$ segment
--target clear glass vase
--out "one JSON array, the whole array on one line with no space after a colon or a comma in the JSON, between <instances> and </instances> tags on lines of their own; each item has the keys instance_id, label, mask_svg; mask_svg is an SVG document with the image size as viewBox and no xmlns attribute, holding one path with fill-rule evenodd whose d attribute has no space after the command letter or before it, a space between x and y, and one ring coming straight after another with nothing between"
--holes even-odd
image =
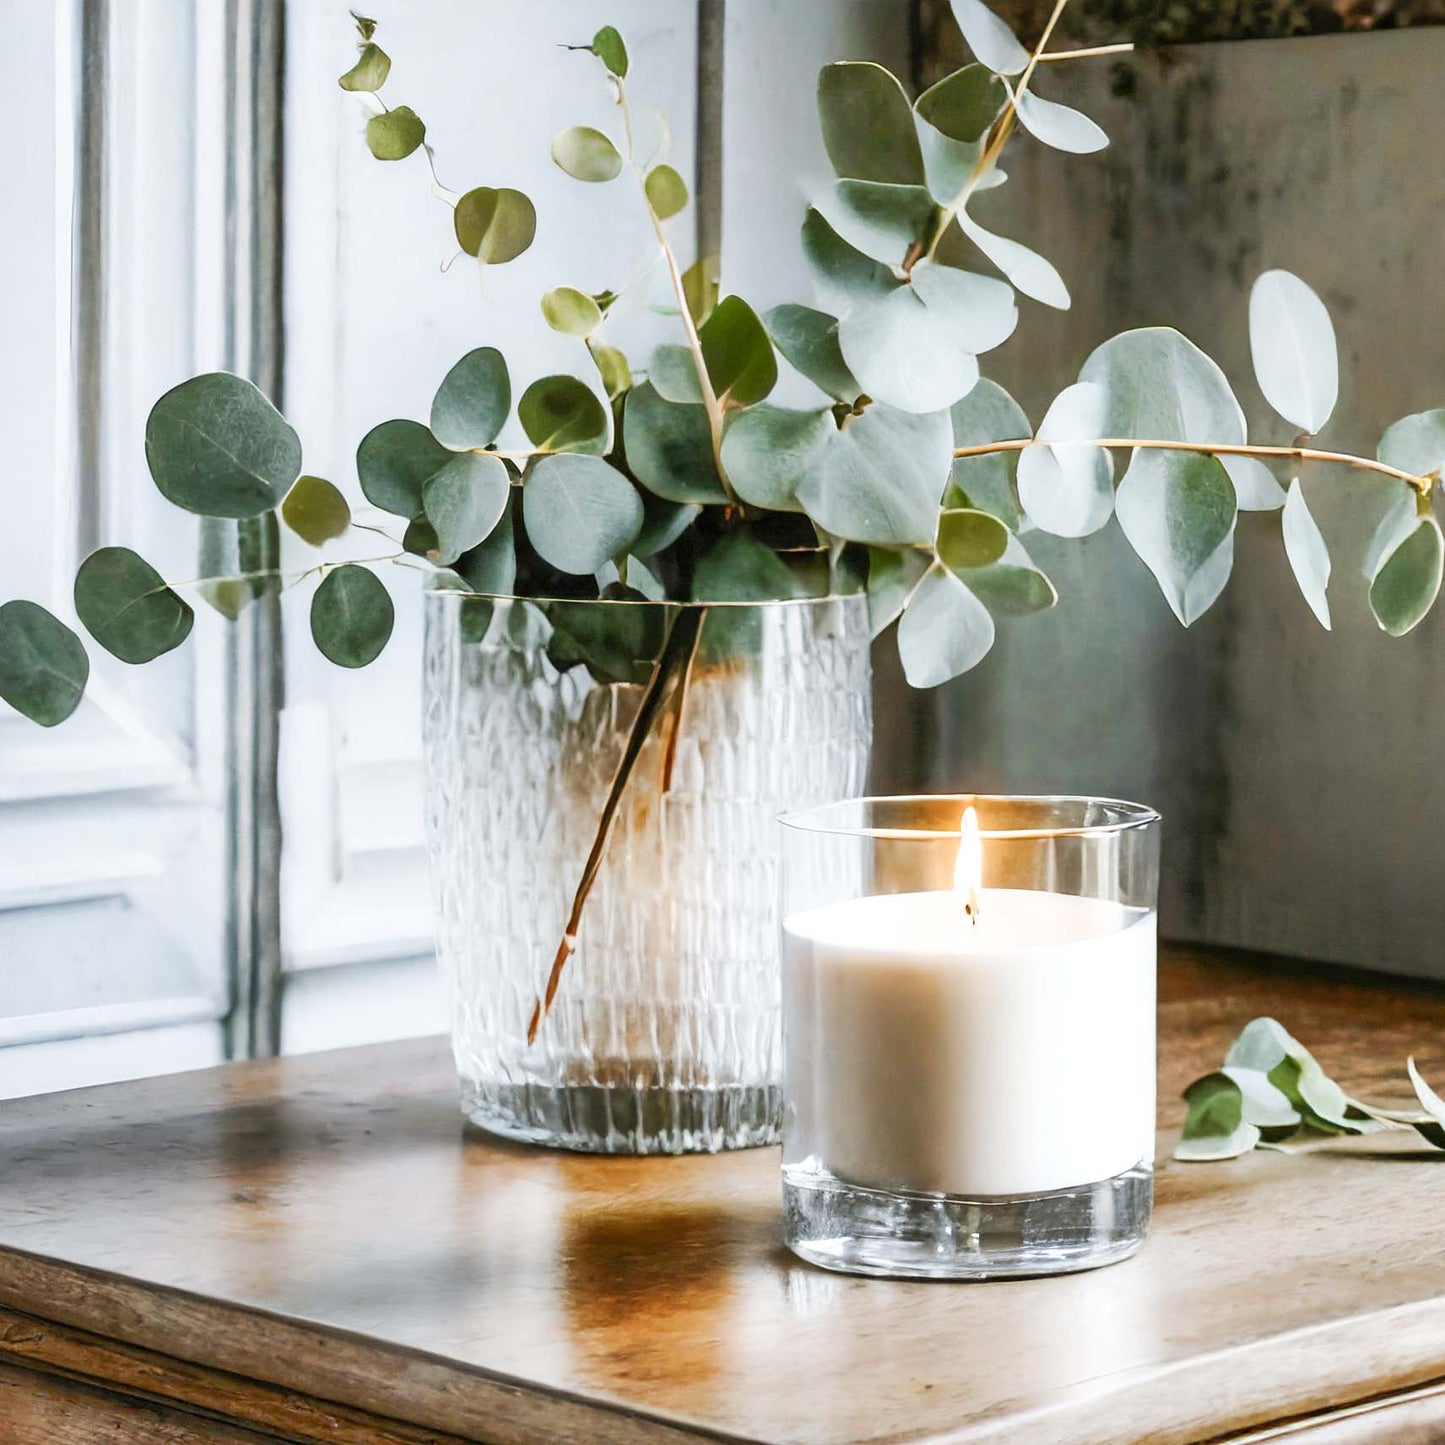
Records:
<instances>
[{"instance_id":1,"label":"clear glass vase","mask_svg":"<svg viewBox=\"0 0 1445 1445\"><path fill-rule=\"evenodd\" d=\"M484 1129L521 1140L587 1151L629 1153L710 1151L776 1142L782 1099L778 934L779 813L858 793L864 784L871 734L868 609L862 597L708 607L598 600L557 606L436 591L427 595L425 705L429 838L441 969L450 998L463 1112ZM633 681L609 681L628 672L627 648L612 658L605 642L700 627L685 685L646 729L549 1015L529 1046L527 1029L556 958L607 799L645 699L652 663L633 665ZM581 637L589 660L572 663Z\"/></svg>"}]
</instances>

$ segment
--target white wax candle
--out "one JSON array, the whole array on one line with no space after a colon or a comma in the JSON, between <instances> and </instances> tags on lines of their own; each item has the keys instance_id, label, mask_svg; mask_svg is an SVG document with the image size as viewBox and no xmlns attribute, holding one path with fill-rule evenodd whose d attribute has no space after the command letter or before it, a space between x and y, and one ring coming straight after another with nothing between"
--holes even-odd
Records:
<instances>
[{"instance_id":1,"label":"white wax candle","mask_svg":"<svg viewBox=\"0 0 1445 1445\"><path fill-rule=\"evenodd\" d=\"M958 891L864 897L797 912L783 922L788 1163L812 1161L852 1184L976 1196L1041 1193L1107 1179L1152 1156L1155 1124L1155 914L1112 902L1048 892L984 888L978 925L969 923Z\"/></svg>"}]
</instances>

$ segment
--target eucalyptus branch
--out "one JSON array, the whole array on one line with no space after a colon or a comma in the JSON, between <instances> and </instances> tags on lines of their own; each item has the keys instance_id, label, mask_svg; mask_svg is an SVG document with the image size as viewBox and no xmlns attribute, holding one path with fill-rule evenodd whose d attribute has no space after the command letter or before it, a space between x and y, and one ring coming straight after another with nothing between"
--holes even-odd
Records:
<instances>
[{"instance_id":1,"label":"eucalyptus branch","mask_svg":"<svg viewBox=\"0 0 1445 1445\"><path fill-rule=\"evenodd\" d=\"M1056 51L1038 54L1036 59L1039 64L1046 64L1085 59L1100 58L1131 53L1136 49L1134 42L1122 42L1098 46Z\"/></svg>"},{"instance_id":2,"label":"eucalyptus branch","mask_svg":"<svg viewBox=\"0 0 1445 1445\"><path fill-rule=\"evenodd\" d=\"M737 506L741 503L727 478L722 460L723 418L722 409L709 375L697 328L689 308L681 270L660 218L646 190L645 177L635 161L632 119L624 81L614 76L623 118L629 164L635 176L668 271L686 340L696 374L709 425L713 455L719 478L730 504Z\"/></svg>"},{"instance_id":3,"label":"eucalyptus branch","mask_svg":"<svg viewBox=\"0 0 1445 1445\"><path fill-rule=\"evenodd\" d=\"M1406 483L1423 497L1429 496L1438 477L1433 473L1422 477L1380 461L1351 454L1301 447L1216 443L1155 439L1108 437L1055 443L1059 445L1093 446L1109 449L1145 449L1190 452L1218 456L1240 456L1334 463L1387 476ZM955 459L1022 451L1037 442L1032 437L957 448L952 451Z\"/></svg>"},{"instance_id":4,"label":"eucalyptus branch","mask_svg":"<svg viewBox=\"0 0 1445 1445\"><path fill-rule=\"evenodd\" d=\"M944 209L925 254L931 260L949 227L974 193L982 179L992 169L1009 138L1016 122L1018 97L1025 92L1036 68L1042 59L1048 43L1069 0L1055 0L1055 4L1028 62L1015 87L1010 89L1006 105L991 127L982 151L958 197ZM1075 56L1078 52L1059 52Z\"/></svg>"}]
</instances>

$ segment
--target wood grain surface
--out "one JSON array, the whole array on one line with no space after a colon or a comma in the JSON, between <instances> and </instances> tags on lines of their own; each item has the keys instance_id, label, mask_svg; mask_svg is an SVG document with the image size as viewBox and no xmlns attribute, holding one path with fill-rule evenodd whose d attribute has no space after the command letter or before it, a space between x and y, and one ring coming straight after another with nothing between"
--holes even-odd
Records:
<instances>
[{"instance_id":1,"label":"wood grain surface","mask_svg":"<svg viewBox=\"0 0 1445 1445\"><path fill-rule=\"evenodd\" d=\"M445 1045L429 1041L247 1065L0 1105L0 1383L1 1406L76 1418L75 1394L109 1387L165 1424L150 1435L4 1434L22 1441L246 1439L244 1434L188 1436L189 1419L223 1417L270 1438L343 1441L630 1442L728 1439L814 1445L869 1441L1181 1442L1296 1435L1342 1441L1392 1437L1383 1421L1434 1429L1445 1372L1445 1157L1402 1136L1196 1167L1168 1163L1183 1083L1214 1065L1248 1018L1274 1012L1350 1091L1399 1099L1405 1053L1445 1080L1445 992L1315 973L1275 962L1173 949L1161 979L1161 1164L1154 1230L1138 1258L1108 1270L1058 1279L977 1285L879 1282L825 1274L779 1248L776 1152L675 1159L591 1159L509 1146L463 1128ZM16 1394L21 1366L54 1398Z\"/></svg>"}]
</instances>

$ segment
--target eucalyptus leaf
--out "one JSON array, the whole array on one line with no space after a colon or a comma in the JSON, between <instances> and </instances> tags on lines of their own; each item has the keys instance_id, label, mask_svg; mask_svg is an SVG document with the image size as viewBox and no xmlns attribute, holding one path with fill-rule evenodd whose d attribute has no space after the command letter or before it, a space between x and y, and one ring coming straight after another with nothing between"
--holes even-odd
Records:
<instances>
[{"instance_id":1,"label":"eucalyptus leaf","mask_svg":"<svg viewBox=\"0 0 1445 1445\"><path fill-rule=\"evenodd\" d=\"M530 247L535 237L536 217L534 204L524 193L510 188L477 187L465 193L457 203L454 212L454 228L458 243L465 252L484 264L501 264L516 258Z\"/></svg>"},{"instance_id":2,"label":"eucalyptus leaf","mask_svg":"<svg viewBox=\"0 0 1445 1445\"><path fill-rule=\"evenodd\" d=\"M390 637L394 624L394 607L385 586L364 566L347 563L328 572L313 597L310 612L311 632L318 650L330 661L339 666L353 668L366 666L380 655Z\"/></svg>"},{"instance_id":3,"label":"eucalyptus leaf","mask_svg":"<svg viewBox=\"0 0 1445 1445\"><path fill-rule=\"evenodd\" d=\"M1261 273L1252 287L1249 303L1250 344L1255 373L1266 400L1282 416L1305 433L1318 433L1331 417L1338 395L1339 375L1336 336L1327 310L1315 292L1296 276L1282 269Z\"/></svg>"},{"instance_id":4,"label":"eucalyptus leaf","mask_svg":"<svg viewBox=\"0 0 1445 1445\"><path fill-rule=\"evenodd\" d=\"M829 410L792 410L764 404L744 410L731 419L724 434L721 451L723 467L734 490L745 503L772 511L802 511L796 491L819 449L827 444L837 430Z\"/></svg>"},{"instance_id":5,"label":"eucalyptus leaf","mask_svg":"<svg viewBox=\"0 0 1445 1445\"><path fill-rule=\"evenodd\" d=\"M951 472L951 505L970 505L992 513L1016 532L1024 519L1016 489L1016 478L1019 454L1016 450L954 459ZM987 445L995 442L1026 439L1034 435L1029 420L1017 402L999 385L984 377L949 410L955 448Z\"/></svg>"},{"instance_id":6,"label":"eucalyptus leaf","mask_svg":"<svg viewBox=\"0 0 1445 1445\"><path fill-rule=\"evenodd\" d=\"M924 260L914 266L911 284L898 285L889 295L856 307L840 321L839 340L844 359L868 396L902 409L921 412L939 411L966 395L978 379L977 353L996 347L1010 335L1018 319L1012 288L995 280Z\"/></svg>"},{"instance_id":7,"label":"eucalyptus leaf","mask_svg":"<svg viewBox=\"0 0 1445 1445\"><path fill-rule=\"evenodd\" d=\"M952 459L952 429L947 411L918 414L875 403L835 433L817 450L796 492L809 516L834 536L872 545L933 544L939 501Z\"/></svg>"},{"instance_id":8,"label":"eucalyptus leaf","mask_svg":"<svg viewBox=\"0 0 1445 1445\"><path fill-rule=\"evenodd\" d=\"M1431 609L1440 591L1445 553L1445 543L1438 523L1431 513L1418 516L1408 533L1384 555L1371 581L1369 592L1370 606L1382 630L1395 637L1403 636L1419 624Z\"/></svg>"},{"instance_id":9,"label":"eucalyptus leaf","mask_svg":"<svg viewBox=\"0 0 1445 1445\"><path fill-rule=\"evenodd\" d=\"M582 337L589 335L602 322L602 311L593 297L571 286L559 286L547 291L542 297L541 308L548 325L555 331Z\"/></svg>"},{"instance_id":10,"label":"eucalyptus leaf","mask_svg":"<svg viewBox=\"0 0 1445 1445\"><path fill-rule=\"evenodd\" d=\"M483 542L464 553L453 565L453 569L472 591L502 598L512 593L516 585L517 566L512 503L505 509L499 522Z\"/></svg>"},{"instance_id":11,"label":"eucalyptus leaf","mask_svg":"<svg viewBox=\"0 0 1445 1445\"><path fill-rule=\"evenodd\" d=\"M293 533L316 548L344 534L349 529L351 518L350 509L343 494L331 482L319 477L303 475L291 487L280 505L282 518Z\"/></svg>"},{"instance_id":12,"label":"eucalyptus leaf","mask_svg":"<svg viewBox=\"0 0 1445 1445\"><path fill-rule=\"evenodd\" d=\"M622 37L616 28L611 26L604 26L595 33L591 46L592 52L602 61L609 73L620 79L625 78L628 72L628 54Z\"/></svg>"},{"instance_id":13,"label":"eucalyptus leaf","mask_svg":"<svg viewBox=\"0 0 1445 1445\"><path fill-rule=\"evenodd\" d=\"M900 82L883 66L870 62L847 62L830 63L820 71L817 90L817 105L824 144L834 170L840 177L864 180L921 184L924 180L922 159L910 104Z\"/></svg>"},{"instance_id":14,"label":"eucalyptus leaf","mask_svg":"<svg viewBox=\"0 0 1445 1445\"><path fill-rule=\"evenodd\" d=\"M665 343L656 347L649 362L647 373L648 379L660 395L669 402L700 404L703 400L702 390L692 352L688 346L678 343Z\"/></svg>"},{"instance_id":15,"label":"eucalyptus leaf","mask_svg":"<svg viewBox=\"0 0 1445 1445\"><path fill-rule=\"evenodd\" d=\"M950 0L953 14L971 50L984 66L1000 75L1016 75L1028 66L1029 53L1019 42L1009 27L981 0Z\"/></svg>"},{"instance_id":16,"label":"eucalyptus leaf","mask_svg":"<svg viewBox=\"0 0 1445 1445\"><path fill-rule=\"evenodd\" d=\"M907 681L915 688L931 688L972 669L985 657L995 641L994 620L985 605L947 569L935 568L924 575L898 623L898 648Z\"/></svg>"},{"instance_id":17,"label":"eucalyptus leaf","mask_svg":"<svg viewBox=\"0 0 1445 1445\"><path fill-rule=\"evenodd\" d=\"M1067 287L1055 267L1043 257L1016 241L989 232L965 213L960 212L958 219L962 231L1020 292L1043 304L1062 310L1070 310L1071 300Z\"/></svg>"},{"instance_id":18,"label":"eucalyptus leaf","mask_svg":"<svg viewBox=\"0 0 1445 1445\"><path fill-rule=\"evenodd\" d=\"M980 568L957 571L960 578L995 617L1019 617L1049 609L1058 603L1058 593L1051 580L1035 564L1018 538L1010 535L1003 553L998 561Z\"/></svg>"},{"instance_id":19,"label":"eucalyptus leaf","mask_svg":"<svg viewBox=\"0 0 1445 1445\"><path fill-rule=\"evenodd\" d=\"M375 92L383 86L389 74L391 62L386 53L374 43L367 43L363 47L355 65L338 79L339 87L349 92Z\"/></svg>"},{"instance_id":20,"label":"eucalyptus leaf","mask_svg":"<svg viewBox=\"0 0 1445 1445\"><path fill-rule=\"evenodd\" d=\"M1172 610L1183 625L1190 626L1216 599L1228 575L1228 567L1219 575L1224 558L1220 550L1229 544L1227 559L1232 563L1232 540L1237 510L1232 482L1216 458L1195 453L1139 449L1117 491L1116 509L1120 524L1133 549L1153 572Z\"/></svg>"},{"instance_id":21,"label":"eucalyptus leaf","mask_svg":"<svg viewBox=\"0 0 1445 1445\"><path fill-rule=\"evenodd\" d=\"M708 374L716 396L722 405L747 406L761 401L772 391L777 379L777 365L771 342L759 318L741 297L732 295L720 300L699 332L699 339Z\"/></svg>"},{"instance_id":22,"label":"eucalyptus leaf","mask_svg":"<svg viewBox=\"0 0 1445 1445\"><path fill-rule=\"evenodd\" d=\"M1182 1137L1174 1152L1174 1158L1186 1162L1209 1162L1237 1157L1249 1153L1260 1141L1261 1136L1258 1128L1244 1119L1243 1094L1237 1082L1222 1070L1198 1079L1186 1089L1184 1096L1188 1107Z\"/></svg>"},{"instance_id":23,"label":"eucalyptus leaf","mask_svg":"<svg viewBox=\"0 0 1445 1445\"><path fill-rule=\"evenodd\" d=\"M56 726L71 716L80 703L89 674L89 661L83 644L77 634L40 605L27 600L13 600L0 605L0 699L33 722L46 727Z\"/></svg>"},{"instance_id":24,"label":"eucalyptus leaf","mask_svg":"<svg viewBox=\"0 0 1445 1445\"><path fill-rule=\"evenodd\" d=\"M1245 1121L1259 1129L1266 1138L1281 1131L1288 1133L1300 1125L1302 1117L1289 1098L1263 1071L1226 1064L1220 1071L1240 1088L1242 1113Z\"/></svg>"},{"instance_id":25,"label":"eucalyptus leaf","mask_svg":"<svg viewBox=\"0 0 1445 1445\"><path fill-rule=\"evenodd\" d=\"M651 558L671 547L700 515L702 507L694 503L673 503L648 492L643 495L644 519L642 528L632 550L635 557Z\"/></svg>"},{"instance_id":26,"label":"eucalyptus leaf","mask_svg":"<svg viewBox=\"0 0 1445 1445\"><path fill-rule=\"evenodd\" d=\"M643 680L651 671L665 639L667 608L646 604L647 598L636 590L615 585L605 590L602 601L560 602L550 604L546 611L554 629L547 653L559 668L583 663L594 678L601 683L628 683Z\"/></svg>"},{"instance_id":27,"label":"eucalyptus leaf","mask_svg":"<svg viewBox=\"0 0 1445 1445\"><path fill-rule=\"evenodd\" d=\"M426 126L410 107L402 105L372 116L368 119L365 132L366 142L373 157L383 161L395 161L407 158L425 142Z\"/></svg>"},{"instance_id":28,"label":"eucalyptus leaf","mask_svg":"<svg viewBox=\"0 0 1445 1445\"><path fill-rule=\"evenodd\" d=\"M482 543L493 531L507 507L512 487L506 467L498 457L481 454L464 454L426 480L423 489L423 505L426 518L436 532L436 559L442 566L451 566L461 555Z\"/></svg>"},{"instance_id":29,"label":"eucalyptus leaf","mask_svg":"<svg viewBox=\"0 0 1445 1445\"><path fill-rule=\"evenodd\" d=\"M458 455L442 446L425 426L410 420L400 419L381 423L366 434L357 450L357 470L363 494L372 505L395 515L410 519L423 513L423 489L427 480L448 465L458 460Z\"/></svg>"},{"instance_id":30,"label":"eucalyptus leaf","mask_svg":"<svg viewBox=\"0 0 1445 1445\"><path fill-rule=\"evenodd\" d=\"M518 405L518 417L528 438L539 450L557 452L578 452L600 456L609 450L611 438L611 418L609 409L585 383L570 375L553 375L536 380L524 392Z\"/></svg>"},{"instance_id":31,"label":"eucalyptus leaf","mask_svg":"<svg viewBox=\"0 0 1445 1445\"><path fill-rule=\"evenodd\" d=\"M1101 433L1112 437L1240 444L1246 441L1245 417L1219 365L1179 332L1170 328L1144 328L1120 334L1101 345L1089 356L1080 373L1080 381L1100 385L1106 399L1100 418Z\"/></svg>"},{"instance_id":32,"label":"eucalyptus leaf","mask_svg":"<svg viewBox=\"0 0 1445 1445\"><path fill-rule=\"evenodd\" d=\"M440 553L440 543L435 529L429 520L423 516L410 520L403 533L402 542L403 550L412 555L424 558L435 563L439 561Z\"/></svg>"},{"instance_id":33,"label":"eucalyptus leaf","mask_svg":"<svg viewBox=\"0 0 1445 1445\"><path fill-rule=\"evenodd\" d=\"M815 206L806 213L801 234L804 256L813 275L819 300L827 311L843 316L863 302L882 301L901 288L890 268L864 254L844 240Z\"/></svg>"},{"instance_id":34,"label":"eucalyptus leaf","mask_svg":"<svg viewBox=\"0 0 1445 1445\"><path fill-rule=\"evenodd\" d=\"M559 168L576 179L586 182L605 182L616 178L622 170L622 157L614 142L600 130L586 126L574 126L560 132L553 140L551 151L552 158Z\"/></svg>"},{"instance_id":35,"label":"eucalyptus leaf","mask_svg":"<svg viewBox=\"0 0 1445 1445\"><path fill-rule=\"evenodd\" d=\"M939 515L935 550L940 561L951 571L958 573L971 568L984 568L999 560L1007 550L1010 533L999 519L987 512L976 509L962 508L944 510Z\"/></svg>"},{"instance_id":36,"label":"eucalyptus leaf","mask_svg":"<svg viewBox=\"0 0 1445 1445\"><path fill-rule=\"evenodd\" d=\"M852 404L863 391L843 360L838 340L838 322L836 317L803 305L785 304L773 308L763 316L764 323L776 348L797 371L835 399Z\"/></svg>"},{"instance_id":37,"label":"eucalyptus leaf","mask_svg":"<svg viewBox=\"0 0 1445 1445\"><path fill-rule=\"evenodd\" d=\"M581 455L559 455L540 459L532 468L523 490L523 512L528 540L545 561L565 572L580 576L595 572L608 561L626 553L637 541L644 519L643 502L629 479L601 458Z\"/></svg>"},{"instance_id":38,"label":"eucalyptus leaf","mask_svg":"<svg viewBox=\"0 0 1445 1445\"><path fill-rule=\"evenodd\" d=\"M589 350L609 398L614 400L630 389L634 383L626 355L620 349L601 343L589 343Z\"/></svg>"},{"instance_id":39,"label":"eucalyptus leaf","mask_svg":"<svg viewBox=\"0 0 1445 1445\"><path fill-rule=\"evenodd\" d=\"M466 450L488 447L495 441L510 412L511 402L510 380L505 359L496 348L485 347L471 350L449 370L433 400L430 413L430 431L438 442L451 449Z\"/></svg>"},{"instance_id":40,"label":"eucalyptus leaf","mask_svg":"<svg viewBox=\"0 0 1445 1445\"><path fill-rule=\"evenodd\" d=\"M699 558L695 569L692 590L692 600L710 602L761 602L800 596L796 576L772 547L742 533L725 533Z\"/></svg>"},{"instance_id":41,"label":"eucalyptus leaf","mask_svg":"<svg viewBox=\"0 0 1445 1445\"><path fill-rule=\"evenodd\" d=\"M664 500L682 503L720 503L728 500L716 470L709 421L702 405L668 403L650 383L643 383L628 392L623 410L623 439L628 468L647 489Z\"/></svg>"},{"instance_id":42,"label":"eucalyptus leaf","mask_svg":"<svg viewBox=\"0 0 1445 1445\"><path fill-rule=\"evenodd\" d=\"M1348 1117L1349 1102L1341 1087L1328 1077L1313 1056L1274 1019L1266 1017L1252 1020L1235 1041L1225 1059L1225 1068L1250 1070L1266 1076L1300 1114L1302 1123L1318 1131L1337 1133L1360 1133L1362 1128Z\"/></svg>"},{"instance_id":43,"label":"eucalyptus leaf","mask_svg":"<svg viewBox=\"0 0 1445 1445\"><path fill-rule=\"evenodd\" d=\"M953 205L968 184L981 153L984 136L1005 102L1006 92L998 78L983 64L972 64L952 73L921 93L914 107L928 189L941 205Z\"/></svg>"},{"instance_id":44,"label":"eucalyptus leaf","mask_svg":"<svg viewBox=\"0 0 1445 1445\"><path fill-rule=\"evenodd\" d=\"M715 258L699 257L683 272L682 281L683 292L689 314L696 327L703 325L717 302L719 288L717 263Z\"/></svg>"},{"instance_id":45,"label":"eucalyptus leaf","mask_svg":"<svg viewBox=\"0 0 1445 1445\"><path fill-rule=\"evenodd\" d=\"M901 266L913 246L928 240L937 208L926 187L859 180L837 181L830 196L819 201L819 208L838 235L850 245L880 262Z\"/></svg>"},{"instance_id":46,"label":"eucalyptus leaf","mask_svg":"<svg viewBox=\"0 0 1445 1445\"><path fill-rule=\"evenodd\" d=\"M1268 466L1257 458L1230 455L1219 458L1235 487L1238 506L1241 511L1272 511L1282 508L1286 499L1286 492Z\"/></svg>"},{"instance_id":47,"label":"eucalyptus leaf","mask_svg":"<svg viewBox=\"0 0 1445 1445\"><path fill-rule=\"evenodd\" d=\"M1380 461L1416 476L1429 476L1445 470L1445 409L1436 409L1407 416L1387 429L1376 453Z\"/></svg>"},{"instance_id":48,"label":"eucalyptus leaf","mask_svg":"<svg viewBox=\"0 0 1445 1445\"><path fill-rule=\"evenodd\" d=\"M1057 536L1076 538L1089 535L1106 525L1114 510L1113 465L1106 449L1078 443L1060 443L1051 445L1037 444L1027 447L1019 454L1017 468L1018 491L1021 504L1030 521L1043 530Z\"/></svg>"},{"instance_id":49,"label":"eucalyptus leaf","mask_svg":"<svg viewBox=\"0 0 1445 1445\"><path fill-rule=\"evenodd\" d=\"M154 405L146 421L145 456L157 488L171 503L203 516L242 518L258 515L278 505L301 471L301 444L295 432L265 396L250 382L228 373L209 373L189 379L164 394Z\"/></svg>"},{"instance_id":50,"label":"eucalyptus leaf","mask_svg":"<svg viewBox=\"0 0 1445 1445\"><path fill-rule=\"evenodd\" d=\"M1042 143L1066 153L1087 154L1099 151L1108 145L1108 136L1092 119L1071 107L1047 100L1030 90L1024 90L1015 95L1016 111L1020 124Z\"/></svg>"},{"instance_id":51,"label":"eucalyptus leaf","mask_svg":"<svg viewBox=\"0 0 1445 1445\"><path fill-rule=\"evenodd\" d=\"M688 190L685 182L676 169L666 164L658 164L649 169L644 180L644 190L648 203L660 220L666 220L681 212L688 203Z\"/></svg>"},{"instance_id":52,"label":"eucalyptus leaf","mask_svg":"<svg viewBox=\"0 0 1445 1445\"><path fill-rule=\"evenodd\" d=\"M927 555L913 547L900 550L870 548L867 587L870 633L875 639L900 616L908 599L930 565Z\"/></svg>"},{"instance_id":53,"label":"eucalyptus leaf","mask_svg":"<svg viewBox=\"0 0 1445 1445\"><path fill-rule=\"evenodd\" d=\"M1286 555L1307 604L1325 630L1331 630L1331 620L1326 591L1331 569L1327 546L1318 526L1308 508L1299 479L1292 481L1283 509L1282 526Z\"/></svg>"}]
</instances>

